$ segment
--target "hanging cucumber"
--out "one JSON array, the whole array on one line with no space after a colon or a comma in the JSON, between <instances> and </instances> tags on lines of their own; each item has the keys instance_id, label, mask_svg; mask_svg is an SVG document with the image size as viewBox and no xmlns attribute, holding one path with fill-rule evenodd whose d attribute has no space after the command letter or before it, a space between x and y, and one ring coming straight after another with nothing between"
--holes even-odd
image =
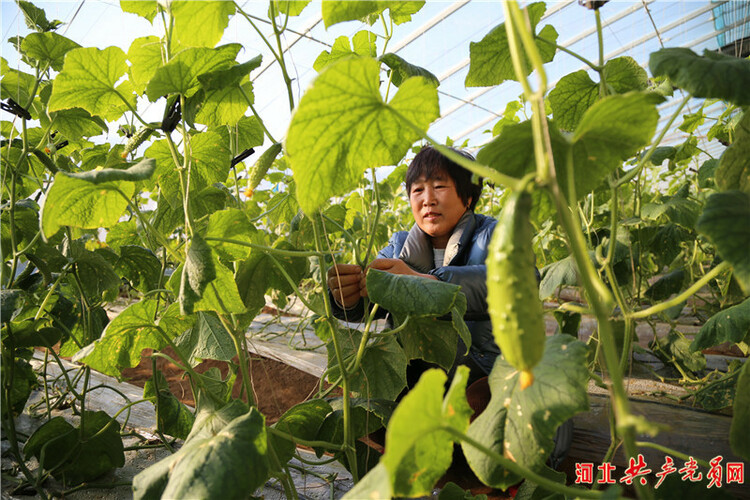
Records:
<instances>
[{"instance_id":1,"label":"hanging cucumber","mask_svg":"<svg viewBox=\"0 0 750 500\"><path fill-rule=\"evenodd\" d=\"M523 390L531 385L534 379L531 369L542 359L546 338L542 304L538 297L537 283L532 245L533 229L530 222L531 196L527 191L512 192L503 209L492 239L487 260L488 291L487 300L495 339L504 357L512 366L521 371L520 383Z\"/></svg>"},{"instance_id":2,"label":"hanging cucumber","mask_svg":"<svg viewBox=\"0 0 750 500\"><path fill-rule=\"evenodd\" d=\"M255 189L260 183L273 163L273 162L281 151L282 147L281 143L274 143L262 154L250 171L249 175L247 188L244 194L249 198L253 195Z\"/></svg>"},{"instance_id":3,"label":"hanging cucumber","mask_svg":"<svg viewBox=\"0 0 750 500\"><path fill-rule=\"evenodd\" d=\"M154 131L151 127L142 127L129 138L121 155L124 160L130 153L134 151L144 142L149 138Z\"/></svg>"}]
</instances>

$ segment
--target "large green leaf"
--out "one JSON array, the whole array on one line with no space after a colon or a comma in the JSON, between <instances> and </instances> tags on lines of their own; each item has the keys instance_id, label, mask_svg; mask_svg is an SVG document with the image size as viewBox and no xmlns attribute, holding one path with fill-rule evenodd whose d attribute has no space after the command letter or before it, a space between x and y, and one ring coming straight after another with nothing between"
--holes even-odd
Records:
<instances>
[{"instance_id":1,"label":"large green leaf","mask_svg":"<svg viewBox=\"0 0 750 500\"><path fill-rule=\"evenodd\" d=\"M187 330L174 341L175 345L181 350L183 354L190 362L191 366L196 366L202 361L208 359L223 361L231 361L237 354L231 335L226 329L214 312L199 312L194 326Z\"/></svg>"},{"instance_id":2,"label":"large green leaf","mask_svg":"<svg viewBox=\"0 0 750 500\"><path fill-rule=\"evenodd\" d=\"M31 94L35 85L35 79L32 75L22 72L10 68L5 58L0 58L0 75L2 78L0 81L0 98L4 100L10 97L21 106L25 106L29 103Z\"/></svg>"},{"instance_id":3,"label":"large green leaf","mask_svg":"<svg viewBox=\"0 0 750 500\"><path fill-rule=\"evenodd\" d=\"M182 51L166 64L158 68L146 87L146 94L149 100L154 102L162 96L174 93L182 94L189 97L196 93L200 88L198 76L203 74L228 68L234 64L236 56L241 48L241 44L230 44L212 48L190 48Z\"/></svg>"},{"instance_id":4,"label":"large green leaf","mask_svg":"<svg viewBox=\"0 0 750 500\"><path fill-rule=\"evenodd\" d=\"M55 30L62 24L62 21L56 20L51 22L47 20L45 12L43 9L37 7L31 2L24 0L17 0L17 4L20 10L23 12L26 24L29 29L44 32Z\"/></svg>"},{"instance_id":5,"label":"large green leaf","mask_svg":"<svg viewBox=\"0 0 750 500\"><path fill-rule=\"evenodd\" d=\"M205 238L219 238L250 243L260 243L260 236L258 231L248 218L246 212L238 209L229 208L210 215ZM208 240L208 242L221 258L228 261L234 261L245 259L250 252L250 247L226 242Z\"/></svg>"},{"instance_id":6,"label":"large green leaf","mask_svg":"<svg viewBox=\"0 0 750 500\"><path fill-rule=\"evenodd\" d=\"M144 37L136 38L131 44L127 54L128 59L131 63L128 72L129 78L133 86L136 93L141 94L145 91L146 85L155 74L158 68L162 66L162 42L157 36L148 36ZM144 2L134 2L139 4Z\"/></svg>"},{"instance_id":7,"label":"large green leaf","mask_svg":"<svg viewBox=\"0 0 750 500\"><path fill-rule=\"evenodd\" d=\"M116 271L130 282L133 287L144 293L157 288L159 283L159 278L161 274L161 263L154 253L150 250L141 246L135 245L121 245L119 248L119 258L114 264Z\"/></svg>"},{"instance_id":8,"label":"large green leaf","mask_svg":"<svg viewBox=\"0 0 750 500\"><path fill-rule=\"evenodd\" d=\"M70 485L75 485L98 477L116 468L124 466L125 461L124 450L118 422L102 411L93 412L87 411L83 423L83 428L75 428L60 417L56 417L43 425L30 437L24 450L27 457L34 456L41 458L44 453L43 465L47 468L52 468L53 475L59 479L63 479Z\"/></svg>"},{"instance_id":9,"label":"large green leaf","mask_svg":"<svg viewBox=\"0 0 750 500\"><path fill-rule=\"evenodd\" d=\"M194 311L217 311L223 314L242 313L246 312L246 308L239 293L233 274L216 256L212 254L213 267L215 271L215 278L207 283L202 292L202 296L192 304ZM178 296L184 266L180 266L173 274L168 284L169 288Z\"/></svg>"},{"instance_id":10,"label":"large green leaf","mask_svg":"<svg viewBox=\"0 0 750 500\"><path fill-rule=\"evenodd\" d=\"M143 397L150 400L156 406L157 412L157 427L159 431L180 439L186 439L190 432L195 419L193 413L171 393L167 380L161 371L155 371L149 380L145 382Z\"/></svg>"},{"instance_id":11,"label":"large green leaf","mask_svg":"<svg viewBox=\"0 0 750 500\"><path fill-rule=\"evenodd\" d=\"M392 313L401 315L426 316L440 316L448 314L458 299L460 293L460 287L450 283L405 275L399 275L373 269L367 272L367 290L371 300Z\"/></svg>"},{"instance_id":12,"label":"large green leaf","mask_svg":"<svg viewBox=\"0 0 750 500\"><path fill-rule=\"evenodd\" d=\"M364 172L371 167L396 164L419 136L413 129L425 130L439 114L436 88L423 78L411 78L404 83L389 104L384 102L379 91L379 64L371 58L348 58L328 66L318 77L302 99L292 119L288 132L286 146L297 187L297 198L305 213L312 213L326 203L332 195L343 194L357 186Z\"/></svg>"},{"instance_id":13,"label":"large green leaf","mask_svg":"<svg viewBox=\"0 0 750 500\"><path fill-rule=\"evenodd\" d=\"M542 280L540 284L539 296L542 300L555 294L560 286L577 286L579 283L578 270L574 257L571 255L544 267L541 271Z\"/></svg>"},{"instance_id":14,"label":"large green leaf","mask_svg":"<svg viewBox=\"0 0 750 500\"><path fill-rule=\"evenodd\" d=\"M434 485L447 470L452 460L454 437L444 428L451 428L463 433L467 430L472 411L467 402L465 393L469 370L462 366L457 370L448 392L443 400L444 385L447 378L444 372L435 369L426 371L415 386L404 398L394 412L389 422L386 437L388 446L382 460L386 468L395 495L411 497L430 494Z\"/></svg>"},{"instance_id":15,"label":"large green leaf","mask_svg":"<svg viewBox=\"0 0 750 500\"><path fill-rule=\"evenodd\" d=\"M229 68L210 72L199 75L198 79L204 90L209 91L217 90L229 87L235 87L241 84L243 80L248 76L251 71L261 66L263 56L259 55L254 58L244 63L235 65Z\"/></svg>"},{"instance_id":16,"label":"large green leaf","mask_svg":"<svg viewBox=\"0 0 750 500\"><path fill-rule=\"evenodd\" d=\"M44 235L48 238L54 236L61 227L67 225L87 229L114 226L125 211L129 200L135 192L135 187L133 183L125 181L116 181L97 184L61 173L57 175L45 198L41 213L41 227Z\"/></svg>"},{"instance_id":17,"label":"large green leaf","mask_svg":"<svg viewBox=\"0 0 750 500\"><path fill-rule=\"evenodd\" d=\"M517 80L511 58L505 23L501 23L490 31L480 42L470 42L470 68L464 83L467 87L492 86L497 85L507 80ZM536 2L527 6L529 20L531 24L531 30L535 35L537 47L544 63L552 61L556 50L557 31L549 24L536 33L536 27L546 9L544 2ZM525 55L523 55L528 74L523 76L530 74L532 67Z\"/></svg>"},{"instance_id":18,"label":"large green leaf","mask_svg":"<svg viewBox=\"0 0 750 500\"><path fill-rule=\"evenodd\" d=\"M697 230L708 237L716 246L719 254L722 258L732 264L735 276L746 293L750 293L750 254L747 250L750 246L750 224L738 224L738 221L750 221L750 194L737 190L713 194L708 200L696 225Z\"/></svg>"},{"instance_id":19,"label":"large green leaf","mask_svg":"<svg viewBox=\"0 0 750 500\"><path fill-rule=\"evenodd\" d=\"M382 460L371 470L350 490L343 497L344 500L360 500L366 498L372 500L391 500L394 496L393 490L388 472Z\"/></svg>"},{"instance_id":20,"label":"large green leaf","mask_svg":"<svg viewBox=\"0 0 750 500\"><path fill-rule=\"evenodd\" d=\"M735 137L734 141L725 151L721 156L715 176L716 182L720 189L725 191L732 190L740 190L750 195L750 113L745 113L742 119L735 129Z\"/></svg>"},{"instance_id":21,"label":"large green leaf","mask_svg":"<svg viewBox=\"0 0 750 500\"><path fill-rule=\"evenodd\" d=\"M703 56L698 55L688 48L664 48L652 53L649 58L649 68L654 76L667 76L678 87L685 89L694 97L716 98L729 101L737 105L741 106L750 104L750 94L747 90L750 86L750 60L742 59L713 51L705 50Z\"/></svg>"},{"instance_id":22,"label":"large green leaf","mask_svg":"<svg viewBox=\"0 0 750 500\"><path fill-rule=\"evenodd\" d=\"M65 256L75 262L78 276L83 292L89 297L110 301L115 298L122 281L111 265L101 254L87 250L81 241L66 242ZM68 280L72 286L76 287L76 282L73 276L68 276Z\"/></svg>"},{"instance_id":23,"label":"large green leaf","mask_svg":"<svg viewBox=\"0 0 750 500\"><path fill-rule=\"evenodd\" d=\"M723 310L715 314L703 325L690 346L691 351L696 351L712 347L725 342L736 343L743 341L750 335L750 297L741 303Z\"/></svg>"},{"instance_id":24,"label":"large green leaf","mask_svg":"<svg viewBox=\"0 0 750 500\"><path fill-rule=\"evenodd\" d=\"M406 386L406 367L407 359L402 349L394 337L385 337L368 344L362 357L359 369L350 376L350 390L355 394L362 397L394 400ZM345 366L349 365L354 359L360 344L363 332L342 327L338 329L337 336ZM332 341L326 345L328 353L329 380L333 382L340 376L340 370Z\"/></svg>"},{"instance_id":25,"label":"large green leaf","mask_svg":"<svg viewBox=\"0 0 750 500\"><path fill-rule=\"evenodd\" d=\"M370 14L378 11L378 2L373 0L364 0L355 2L335 0L324 0L322 3L322 15L326 29L334 24L347 21L362 19Z\"/></svg>"},{"instance_id":26,"label":"large green leaf","mask_svg":"<svg viewBox=\"0 0 750 500\"><path fill-rule=\"evenodd\" d=\"M588 409L587 384L589 375L586 366L587 348L584 344L566 335L557 335L548 338L543 359L533 370L535 383L524 390L520 389L519 372L502 359L498 358L488 380L492 394L488 407L473 421L467 435L482 442L490 443L490 449L529 469L540 471L544 469L547 457L553 448L553 437L558 426L574 415ZM480 480L487 485L503 489L518 482L519 478L505 469L486 455L468 445L463 445L463 450L472 469Z\"/></svg>"},{"instance_id":27,"label":"large green leaf","mask_svg":"<svg viewBox=\"0 0 750 500\"><path fill-rule=\"evenodd\" d=\"M117 86L117 82L125 75L128 69L125 53L119 47L109 47L103 50L93 47L73 49L66 54L63 69L54 80L52 91L48 105L49 112L77 107L85 109L93 115L98 115L111 120L119 118L128 108L135 109L136 103L131 84L126 81Z\"/></svg>"},{"instance_id":28,"label":"large green leaf","mask_svg":"<svg viewBox=\"0 0 750 500\"><path fill-rule=\"evenodd\" d=\"M253 407L250 411L235 418L227 425L213 435L201 436L192 433L182 448L174 455L144 471L134 478L134 498L209 498L244 499L268 479L267 439L263 416Z\"/></svg>"},{"instance_id":29,"label":"large green leaf","mask_svg":"<svg viewBox=\"0 0 750 500\"><path fill-rule=\"evenodd\" d=\"M743 367L738 380L735 395L732 423L730 429L730 442L733 452L738 456L746 460L750 461L750 435L747 431L750 424L750 369L750 364L745 363Z\"/></svg>"},{"instance_id":30,"label":"large green leaf","mask_svg":"<svg viewBox=\"0 0 750 500\"><path fill-rule=\"evenodd\" d=\"M80 47L79 44L63 36L53 32L47 32L43 33L31 33L24 38L21 47L25 54L39 62L43 66L48 65L56 71L60 71L63 66L63 61L66 54L71 50Z\"/></svg>"},{"instance_id":31,"label":"large green leaf","mask_svg":"<svg viewBox=\"0 0 750 500\"><path fill-rule=\"evenodd\" d=\"M87 181L97 185L119 181L128 181L132 182L144 180L150 178L155 169L155 160L148 158L126 169L118 169L110 168L98 169L85 172L65 174L70 177Z\"/></svg>"},{"instance_id":32,"label":"large green leaf","mask_svg":"<svg viewBox=\"0 0 750 500\"><path fill-rule=\"evenodd\" d=\"M86 347L75 356L75 360L84 363L105 374L121 378L121 369L133 367L139 363L142 350L148 348L159 350L168 345L168 341L174 338L191 326L192 318L180 317L176 304L171 305L156 322L157 300L142 300L123 310L107 327L102 338Z\"/></svg>"},{"instance_id":33,"label":"large green leaf","mask_svg":"<svg viewBox=\"0 0 750 500\"><path fill-rule=\"evenodd\" d=\"M90 137L99 135L108 130L106 123L100 118L96 116L92 116L89 112L80 108L73 108L50 113L40 115L40 124L45 127L50 126L53 130L56 129L66 139L72 142L77 141L84 137Z\"/></svg>"},{"instance_id":34,"label":"large green leaf","mask_svg":"<svg viewBox=\"0 0 750 500\"><path fill-rule=\"evenodd\" d=\"M195 122L212 126L228 125L233 126L243 117L248 108L248 104L253 104L253 98L252 86L249 82L239 86L227 87L210 91L206 91L205 99L202 106L195 117Z\"/></svg>"},{"instance_id":35,"label":"large green leaf","mask_svg":"<svg viewBox=\"0 0 750 500\"><path fill-rule=\"evenodd\" d=\"M363 30L356 33L352 38L351 43L348 37L344 36L337 37L330 51L322 51L313 64L314 69L319 72L325 67L343 58L355 55L370 57L376 57L376 35L369 31Z\"/></svg>"},{"instance_id":36,"label":"large green leaf","mask_svg":"<svg viewBox=\"0 0 750 500\"><path fill-rule=\"evenodd\" d=\"M310 0L272 0L271 2L274 7L274 11L277 16L283 15L296 16L300 15L304 9L310 2ZM269 4L269 19L271 16L271 7Z\"/></svg>"},{"instance_id":37,"label":"large green leaf","mask_svg":"<svg viewBox=\"0 0 750 500\"><path fill-rule=\"evenodd\" d=\"M437 77L432 73L426 69L409 63L398 55L391 53L386 53L378 59L390 68L389 73L392 82L397 88L407 79L416 76L421 76L431 82L437 87L440 83Z\"/></svg>"},{"instance_id":38,"label":"large green leaf","mask_svg":"<svg viewBox=\"0 0 750 500\"><path fill-rule=\"evenodd\" d=\"M456 357L458 334L451 321L445 321L434 318L415 318L409 320L407 327L399 333L399 338L407 359L419 358L437 364L447 371L453 366Z\"/></svg>"},{"instance_id":39,"label":"large green leaf","mask_svg":"<svg viewBox=\"0 0 750 500\"><path fill-rule=\"evenodd\" d=\"M182 314L192 314L194 303L201 298L208 283L215 279L217 275L213 257L211 249L202 237L195 234L191 240L186 255L186 259L182 269L178 300Z\"/></svg>"},{"instance_id":40,"label":"large green leaf","mask_svg":"<svg viewBox=\"0 0 750 500\"><path fill-rule=\"evenodd\" d=\"M171 2L170 8L174 21L173 37L183 47L214 47L221 39L229 21L229 17L235 13L235 3L226 1L203 1L181 0Z\"/></svg>"},{"instance_id":41,"label":"large green leaf","mask_svg":"<svg viewBox=\"0 0 750 500\"><path fill-rule=\"evenodd\" d=\"M698 374L702 372L706 367L706 359L701 352L695 352L690 343L684 336L675 331L671 331L668 335L655 338L649 345L653 351L663 362L677 366L684 370L688 370Z\"/></svg>"}]
</instances>

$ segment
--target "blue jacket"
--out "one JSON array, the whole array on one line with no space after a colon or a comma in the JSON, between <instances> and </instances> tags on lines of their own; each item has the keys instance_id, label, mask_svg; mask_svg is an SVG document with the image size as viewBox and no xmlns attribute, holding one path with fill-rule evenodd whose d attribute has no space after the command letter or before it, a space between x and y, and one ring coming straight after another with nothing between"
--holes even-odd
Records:
<instances>
[{"instance_id":1,"label":"blue jacket","mask_svg":"<svg viewBox=\"0 0 750 500\"><path fill-rule=\"evenodd\" d=\"M487 308L486 268L485 263L492 234L497 222L494 218L467 211L458 222L446 247L443 267L435 269L434 262L433 248L429 238L415 223L410 231L401 231L393 234L388 245L378 253L378 258L399 258L420 273L431 274L440 280L460 285L467 299L467 310L464 318L471 333L472 343L469 356L488 374L500 352L494 341L491 324ZM335 317L362 318L364 311L361 303L352 310L342 311L333 300Z\"/></svg>"}]
</instances>

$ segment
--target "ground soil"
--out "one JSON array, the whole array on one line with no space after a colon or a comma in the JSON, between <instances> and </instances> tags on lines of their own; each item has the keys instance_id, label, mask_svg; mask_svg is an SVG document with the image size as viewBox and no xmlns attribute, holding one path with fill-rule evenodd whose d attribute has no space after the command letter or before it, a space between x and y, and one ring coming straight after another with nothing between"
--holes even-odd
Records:
<instances>
[{"instance_id":1,"label":"ground soil","mask_svg":"<svg viewBox=\"0 0 750 500\"><path fill-rule=\"evenodd\" d=\"M311 397L318 388L319 380L313 376L279 362L265 358L254 357L248 360L258 409L266 416L266 422L271 425L289 408ZM194 407L195 402L188 380L181 369L162 358L157 358L156 365L168 381L171 392L184 403ZM130 383L142 387L152 374L152 365L151 350L143 350L142 359L138 366L123 370L123 377ZM223 377L226 377L229 370L228 363L220 361L206 360L194 369L200 374L212 367L220 368ZM240 380L238 376L233 388L233 397L240 397ZM174 358L174 352L168 347L161 352Z\"/></svg>"}]
</instances>

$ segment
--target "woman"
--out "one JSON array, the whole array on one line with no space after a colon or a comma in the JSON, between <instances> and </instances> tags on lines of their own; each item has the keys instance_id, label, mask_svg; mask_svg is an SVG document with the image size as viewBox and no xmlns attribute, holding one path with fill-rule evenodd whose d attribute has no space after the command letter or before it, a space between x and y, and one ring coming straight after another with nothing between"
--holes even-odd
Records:
<instances>
[{"instance_id":1,"label":"woman","mask_svg":"<svg viewBox=\"0 0 750 500\"><path fill-rule=\"evenodd\" d=\"M494 341L486 301L486 261L487 251L496 222L495 218L473 213L481 191L481 180L472 184L472 174L431 147L422 148L410 164L406 176L406 186L415 223L411 230L398 232L391 237L389 244L368 267L396 274L411 275L454 283L460 286L467 299L467 310L464 318L472 336L472 345L467 357L465 347L460 340L456 363L466 364L471 370L471 381L489 373L499 350ZM364 314L362 298L367 296L365 271L356 265L338 264L328 271L328 285L335 302L335 316L355 322L361 320ZM416 376L426 368L417 360L412 360L409 371ZM468 158L473 159L468 153L456 151Z\"/></svg>"}]
</instances>

